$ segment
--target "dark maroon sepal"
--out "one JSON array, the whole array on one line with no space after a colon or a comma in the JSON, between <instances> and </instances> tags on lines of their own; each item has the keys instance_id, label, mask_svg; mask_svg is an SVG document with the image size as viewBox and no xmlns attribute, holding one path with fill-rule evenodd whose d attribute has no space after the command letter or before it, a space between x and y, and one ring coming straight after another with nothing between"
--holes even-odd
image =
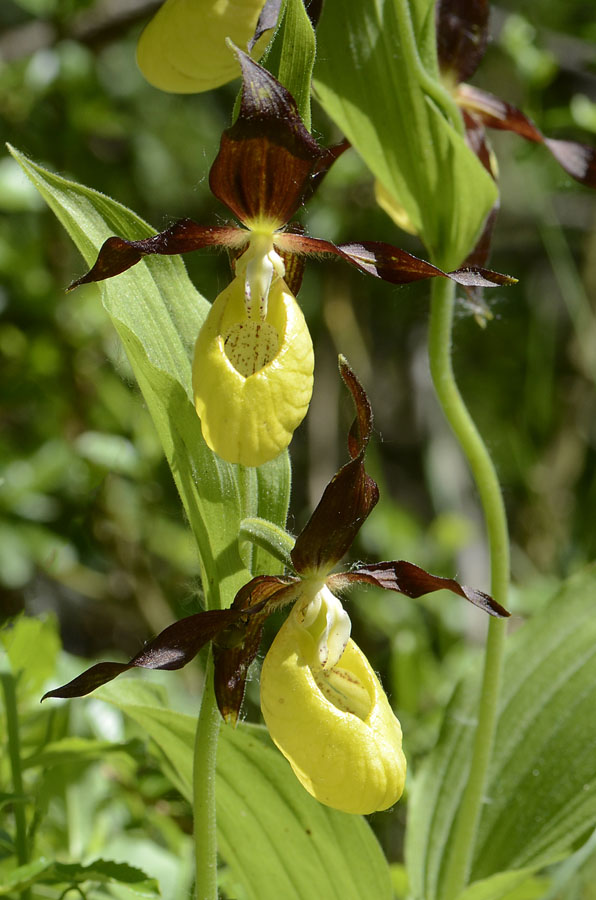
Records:
<instances>
[{"instance_id":1,"label":"dark maroon sepal","mask_svg":"<svg viewBox=\"0 0 596 900\"><path fill-rule=\"evenodd\" d=\"M458 103L487 127L512 132L531 142L542 144L547 148L565 171L576 180L586 186L596 188L596 148L576 142L546 138L529 117L515 107L487 92L463 83L458 89L457 96Z\"/></svg>"},{"instance_id":2,"label":"dark maroon sepal","mask_svg":"<svg viewBox=\"0 0 596 900\"><path fill-rule=\"evenodd\" d=\"M443 73L452 73L457 83L467 80L476 70L485 53L488 40L488 27L490 8L488 0L438 0L436 7L437 37L437 49L440 68Z\"/></svg>"},{"instance_id":3,"label":"dark maroon sepal","mask_svg":"<svg viewBox=\"0 0 596 900\"><path fill-rule=\"evenodd\" d=\"M240 609L227 609L201 612L175 622L150 641L140 652L127 663L104 662L95 665L68 683L45 694L42 701L49 697L64 698L79 697L87 694L121 674L135 667L171 670L182 668L192 660L203 646L221 632L234 626L248 615Z\"/></svg>"},{"instance_id":4,"label":"dark maroon sepal","mask_svg":"<svg viewBox=\"0 0 596 900\"><path fill-rule=\"evenodd\" d=\"M291 558L296 571L303 575L313 572L328 572L347 552L360 528L378 501L379 493L376 483L367 474L364 467L364 454L372 429L372 413L366 393L344 358L340 356L340 373L353 398L357 412L356 420L350 429L348 447L352 460L340 469L327 486L319 503L299 536L291 553Z\"/></svg>"},{"instance_id":5,"label":"dark maroon sepal","mask_svg":"<svg viewBox=\"0 0 596 900\"><path fill-rule=\"evenodd\" d=\"M136 264L146 255L175 255L210 246L225 247L237 247L248 240L249 235L238 228L226 226L202 226L189 219L181 219L166 230L147 239L129 241L116 236L108 238L102 246L95 264L87 274L73 282L67 290L71 290L83 284L100 281L122 273Z\"/></svg>"},{"instance_id":6,"label":"dark maroon sepal","mask_svg":"<svg viewBox=\"0 0 596 900\"><path fill-rule=\"evenodd\" d=\"M236 596L231 610L250 610L250 616L244 629L240 630L233 624L230 629L219 634L213 645L215 669L214 681L216 698L222 717L230 724L235 724L239 715L244 695L248 670L257 654L265 620L275 610L296 599L300 579L293 577L282 578L275 576L258 576L242 588Z\"/></svg>"},{"instance_id":7,"label":"dark maroon sepal","mask_svg":"<svg viewBox=\"0 0 596 900\"><path fill-rule=\"evenodd\" d=\"M429 593L445 589L462 597L492 616L502 618L507 617L511 614L489 595L461 584L453 579L433 575L412 563L401 560L356 567L352 572L334 574L328 578L327 583L331 590L339 591L355 583L365 583L400 593L414 599Z\"/></svg>"},{"instance_id":8,"label":"dark maroon sepal","mask_svg":"<svg viewBox=\"0 0 596 900\"><path fill-rule=\"evenodd\" d=\"M286 224L302 204L304 196L308 191L311 175L321 168L328 152L320 146L304 126L292 95L265 69L240 50L236 49L242 71L243 83L240 111L236 122L223 133L219 152L210 171L209 182L213 194L227 206L242 223L249 224L265 221L277 229Z\"/></svg>"}]
</instances>

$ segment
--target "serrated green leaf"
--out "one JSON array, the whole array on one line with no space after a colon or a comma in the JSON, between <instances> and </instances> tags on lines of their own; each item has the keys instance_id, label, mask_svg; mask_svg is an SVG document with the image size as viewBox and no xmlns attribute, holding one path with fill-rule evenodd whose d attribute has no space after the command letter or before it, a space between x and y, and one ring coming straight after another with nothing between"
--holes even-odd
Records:
<instances>
[{"instance_id":1,"label":"serrated green leaf","mask_svg":"<svg viewBox=\"0 0 596 900\"><path fill-rule=\"evenodd\" d=\"M114 883L123 884L140 896L149 897L159 896L159 887L154 879L148 878L144 872L125 863L99 859L87 865L76 863L63 863L42 858L21 866L9 873L4 873L0 890L0 897L22 891L35 884L77 884L89 881L103 883Z\"/></svg>"},{"instance_id":2,"label":"serrated green leaf","mask_svg":"<svg viewBox=\"0 0 596 900\"><path fill-rule=\"evenodd\" d=\"M193 405L190 361L194 343L209 306L192 285L180 257L148 257L130 270L100 284L102 301L123 343L161 441L199 547L205 586L210 606L228 605L236 592L250 577L241 558L237 539L241 517L257 511L259 482L255 472L248 475L255 488L244 495L238 486L238 469L215 456L204 443L198 418ZM129 210L104 195L51 173L12 149L14 156L72 237L89 265L93 262L103 241L113 233L128 239L147 237L155 232ZM284 493L283 488L278 503L269 505L269 513L279 516L279 525L285 524ZM282 457L271 464L271 471L287 481L288 461ZM247 509L243 503L246 495L251 498Z\"/></svg>"},{"instance_id":3,"label":"serrated green leaf","mask_svg":"<svg viewBox=\"0 0 596 900\"><path fill-rule=\"evenodd\" d=\"M129 889L141 896L148 897L159 896L159 887L155 879L150 878L141 870L126 863L109 860L98 859L87 865L55 862L47 880L51 883L65 883L76 884L88 881L103 883L114 883L126 885Z\"/></svg>"},{"instance_id":4,"label":"serrated green leaf","mask_svg":"<svg viewBox=\"0 0 596 900\"><path fill-rule=\"evenodd\" d=\"M413 226L427 246L434 264L453 270L469 254L498 195L493 181L464 141L459 114L439 81L434 38L433 4L425 0L409 3L405 0L345 0L341 3L326 3L317 31L318 53L314 74L317 97L328 114L346 135L377 179L405 209Z\"/></svg>"},{"instance_id":5,"label":"serrated green leaf","mask_svg":"<svg viewBox=\"0 0 596 900\"><path fill-rule=\"evenodd\" d=\"M565 582L554 599L510 638L505 663L502 695L493 755L472 866L471 881L478 881L500 872L545 864L567 853L574 842L596 825L596 717L596 566L592 566ZM413 897L417 900L439 900L450 847L450 838L469 767L478 696L479 675L476 669L464 682L449 705L439 743L417 775L412 793L406 851Z\"/></svg>"},{"instance_id":6,"label":"serrated green leaf","mask_svg":"<svg viewBox=\"0 0 596 900\"><path fill-rule=\"evenodd\" d=\"M237 728L225 727L221 730L217 767L217 802L218 838L221 856L252 900L312 900L314 884L318 896L330 900L360 900L364 897L387 900L392 896L388 865L375 838L364 818L334 811L320 804L302 789L287 763L271 742L265 729L255 726L242 725ZM192 767L195 719L172 710L127 702L123 696L143 698L143 684L139 682L123 691L123 684L113 684L101 690L101 697L115 704L148 732L168 761L168 772L175 772L177 785L190 800L192 793Z\"/></svg>"}]
</instances>

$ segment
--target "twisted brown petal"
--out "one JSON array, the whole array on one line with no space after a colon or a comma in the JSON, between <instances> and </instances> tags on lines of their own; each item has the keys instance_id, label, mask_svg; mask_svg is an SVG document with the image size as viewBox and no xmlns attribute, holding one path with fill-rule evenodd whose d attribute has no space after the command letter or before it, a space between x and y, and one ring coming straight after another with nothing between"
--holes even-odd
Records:
<instances>
[{"instance_id":1,"label":"twisted brown petal","mask_svg":"<svg viewBox=\"0 0 596 900\"><path fill-rule=\"evenodd\" d=\"M320 501L308 522L297 539L291 554L292 561L297 572L304 575L314 571L327 572L343 557L350 547L358 531L378 501L379 495L377 484L367 474L364 467L364 454L372 429L372 413L366 393L344 358L340 356L340 373L353 398L358 413L350 431L347 442L352 460L342 467L327 486Z\"/></svg>"},{"instance_id":2,"label":"twisted brown petal","mask_svg":"<svg viewBox=\"0 0 596 900\"><path fill-rule=\"evenodd\" d=\"M463 83L458 89L457 101L464 109L469 111L487 127L514 132L529 141L545 145L563 169L573 178L588 187L596 188L596 149L577 142L551 139L544 136L531 120L515 107L489 93Z\"/></svg>"},{"instance_id":3,"label":"twisted brown petal","mask_svg":"<svg viewBox=\"0 0 596 900\"><path fill-rule=\"evenodd\" d=\"M51 697L64 698L79 697L87 694L126 671L135 667L171 670L182 668L193 659L204 645L222 631L246 619L246 612L241 609L227 609L201 612L175 622L150 641L143 649L127 663L105 662L96 664L65 685L46 693L42 700Z\"/></svg>"},{"instance_id":4,"label":"twisted brown petal","mask_svg":"<svg viewBox=\"0 0 596 900\"><path fill-rule=\"evenodd\" d=\"M434 575L411 563L401 560L356 567L352 572L331 575L326 581L331 590L341 590L353 583L367 583L388 590L396 591L414 599L429 593L445 589L462 597L491 615L497 617L507 617L511 614L489 595L461 584L455 580Z\"/></svg>"},{"instance_id":5,"label":"twisted brown petal","mask_svg":"<svg viewBox=\"0 0 596 900\"><path fill-rule=\"evenodd\" d=\"M487 269L474 266L467 266L447 273L435 266L410 254L405 251L383 242L365 242L336 245L321 239L284 232L274 236L275 246L288 252L300 253L310 255L335 255L347 261L362 271L393 284L404 284L434 277L446 277L463 286L492 287L515 284L517 279Z\"/></svg>"},{"instance_id":6,"label":"twisted brown petal","mask_svg":"<svg viewBox=\"0 0 596 900\"><path fill-rule=\"evenodd\" d=\"M164 231L146 239L129 241L116 236L108 238L102 246L95 264L87 274L73 282L67 290L71 290L83 284L100 281L122 273L136 264L146 255L175 255L210 246L220 246L237 247L248 240L248 234L238 228L225 226L202 226L189 219L182 219L173 224Z\"/></svg>"}]
</instances>

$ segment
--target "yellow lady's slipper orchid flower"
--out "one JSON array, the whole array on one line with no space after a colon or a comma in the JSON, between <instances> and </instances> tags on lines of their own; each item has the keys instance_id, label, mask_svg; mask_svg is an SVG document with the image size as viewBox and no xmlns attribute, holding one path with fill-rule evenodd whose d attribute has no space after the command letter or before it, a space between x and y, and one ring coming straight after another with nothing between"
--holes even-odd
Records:
<instances>
[{"instance_id":1,"label":"yellow lady's slipper orchid flower","mask_svg":"<svg viewBox=\"0 0 596 900\"><path fill-rule=\"evenodd\" d=\"M307 525L302 529L289 556L288 565L295 575L258 575L240 589L230 608L201 611L169 625L128 662L99 662L67 684L46 693L43 697L80 697L134 667L157 669L180 668L192 660L204 645L212 641L217 704L225 720L236 723L239 715L249 668L257 654L265 621L273 612L291 604L292 609L265 658L261 678L261 704L270 733L304 787L321 802L349 813L366 814L392 806L403 792L406 764L402 749L401 727L368 660L350 638L351 622L334 592L362 583L416 598L446 588L496 617L510 614L489 596L451 579L433 575L404 560L356 566L349 571L330 573L349 548L358 531L379 499L377 484L365 471L364 454L372 432L372 412L366 393L344 358L340 358L340 373L354 400L357 415L348 435L349 462L342 466L327 486ZM247 276L252 300L257 284L266 285L269 266L275 271L280 262L259 240L236 269ZM246 297L246 284L229 292L238 307L230 319L241 313ZM273 276L268 306L274 306L277 290L284 290Z\"/></svg>"},{"instance_id":2,"label":"yellow lady's slipper orchid flower","mask_svg":"<svg viewBox=\"0 0 596 900\"><path fill-rule=\"evenodd\" d=\"M193 365L193 386L196 410L200 418L203 435L209 447L228 462L256 467L275 457L288 446L294 431L306 414L312 393L314 362L312 342L302 311L283 279L283 261L272 249L260 255L251 253L252 245L237 263L235 280L217 297L196 341Z\"/></svg>"},{"instance_id":3,"label":"yellow lady's slipper orchid flower","mask_svg":"<svg viewBox=\"0 0 596 900\"><path fill-rule=\"evenodd\" d=\"M225 44L227 37L240 47L245 47L254 33L265 0L166 0L141 34L137 49L137 62L144 76L150 84L162 90L175 93L197 93L214 89L240 76L240 67L236 57ZM268 40L267 34L256 45L253 54L258 59Z\"/></svg>"},{"instance_id":4,"label":"yellow lady's slipper orchid flower","mask_svg":"<svg viewBox=\"0 0 596 900\"><path fill-rule=\"evenodd\" d=\"M432 277L447 277L467 287L511 283L512 279L484 269L465 268L448 273L391 245L375 242L335 245L327 240L310 237L293 227L290 221L346 146L345 142L328 150L319 145L302 121L294 98L275 78L246 54L236 50L244 81L239 113L233 125L222 134L219 152L210 169L209 182L212 192L242 224L203 226L189 219L181 219L161 233L137 241L111 236L102 245L94 266L70 288L118 275L151 254L172 255L206 247L226 247L241 255L236 264L236 281L217 300L198 337L193 368L195 401L207 444L226 460L256 466L273 458L289 444L293 430L303 419L312 388L312 347L294 298L300 288L306 255L338 256L363 271L397 285Z\"/></svg>"},{"instance_id":5,"label":"yellow lady's slipper orchid flower","mask_svg":"<svg viewBox=\"0 0 596 900\"><path fill-rule=\"evenodd\" d=\"M305 605L298 601L276 637L264 661L261 674L261 707L271 737L289 762L302 785L320 802L348 813L367 814L390 807L400 798L405 784L406 762L402 749L402 732L381 685L364 654L349 637L339 643L334 630L341 632L343 624L336 608L342 605L325 586Z\"/></svg>"}]
</instances>

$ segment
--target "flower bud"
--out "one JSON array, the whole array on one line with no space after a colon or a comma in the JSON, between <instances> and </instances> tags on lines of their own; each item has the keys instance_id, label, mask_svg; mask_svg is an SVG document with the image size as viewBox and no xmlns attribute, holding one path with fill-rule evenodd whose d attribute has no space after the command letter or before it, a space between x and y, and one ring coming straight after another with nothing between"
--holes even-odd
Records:
<instances>
[{"instance_id":1,"label":"flower bud","mask_svg":"<svg viewBox=\"0 0 596 900\"><path fill-rule=\"evenodd\" d=\"M402 749L402 732L381 685L364 654L350 638L336 665L320 666L320 636L312 633L312 626L306 632L298 617L300 606L299 601L278 633L264 661L261 676L261 703L263 715L272 738L289 762L302 785L320 802L348 813L367 814L390 807L401 797L405 780L406 762Z\"/></svg>"},{"instance_id":2,"label":"flower bud","mask_svg":"<svg viewBox=\"0 0 596 900\"><path fill-rule=\"evenodd\" d=\"M238 47L245 47L253 35L264 0L175 0L166 0L141 34L137 49L137 62L145 78L153 85L162 90L177 93L195 93L211 90L240 76L240 69L236 56L227 47L225 41L228 36ZM255 58L259 58L270 36L266 35L256 45Z\"/></svg>"},{"instance_id":3,"label":"flower bud","mask_svg":"<svg viewBox=\"0 0 596 900\"><path fill-rule=\"evenodd\" d=\"M256 467L272 459L288 446L294 431L306 414L312 393L314 360L311 338L301 310L284 281L278 277L273 279L269 292L264 317L258 305L247 310L244 274L238 276L216 299L199 334L195 349L192 378L195 403L205 441L211 449L228 462Z\"/></svg>"}]
</instances>

